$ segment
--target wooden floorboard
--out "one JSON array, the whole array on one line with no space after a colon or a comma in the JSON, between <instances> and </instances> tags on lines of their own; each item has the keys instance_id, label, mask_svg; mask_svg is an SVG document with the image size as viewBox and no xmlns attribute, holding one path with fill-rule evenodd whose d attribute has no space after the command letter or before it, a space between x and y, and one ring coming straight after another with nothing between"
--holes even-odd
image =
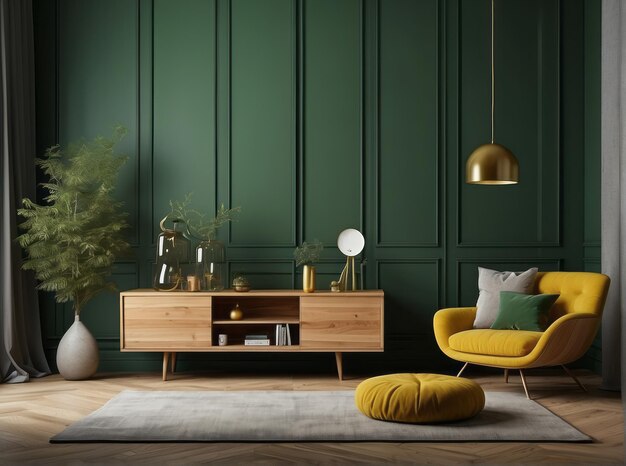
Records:
<instances>
[{"instance_id":1,"label":"wooden floorboard","mask_svg":"<svg viewBox=\"0 0 626 466\"><path fill-rule=\"evenodd\" d=\"M599 377L585 371L577 373L589 389L589 393L582 392L565 376L543 372L529 374L529 388L535 400L593 438L592 444L548 443L327 443L248 444L48 444L49 438L96 409L124 389L147 390L353 390L363 378L352 377L339 383L335 375L237 374L176 373L165 384L157 373L131 374L103 374L90 381L69 382L55 375L22 384L0 384L0 464L192 464L196 463L237 464L349 464L359 463L380 464L540 464L624 464L623 442L624 434L622 402L617 393L599 390ZM509 384L505 384L501 375L469 372L465 375L480 383L486 391L523 391L519 379L512 376Z\"/></svg>"}]
</instances>

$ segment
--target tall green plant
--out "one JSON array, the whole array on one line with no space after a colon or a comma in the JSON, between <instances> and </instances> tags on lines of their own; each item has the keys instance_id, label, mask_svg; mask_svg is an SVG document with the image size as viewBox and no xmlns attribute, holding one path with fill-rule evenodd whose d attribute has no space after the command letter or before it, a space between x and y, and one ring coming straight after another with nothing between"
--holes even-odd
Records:
<instances>
[{"instance_id":1,"label":"tall green plant","mask_svg":"<svg viewBox=\"0 0 626 466\"><path fill-rule=\"evenodd\" d=\"M54 292L57 302L73 302L74 313L79 314L88 301L103 290L115 290L115 286L108 279L116 257L127 252L129 247L121 232L128 227L126 220L127 214L121 211L122 203L114 200L112 194L121 167L127 160L126 156L116 155L114 148L127 132L123 127L116 127L112 138L97 137L93 141L71 144L64 150L59 146L49 147L44 157L36 162L49 180L40 185L47 193L42 204L38 204L29 198L23 199L23 208L18 210L18 214L25 219L20 225L24 232L17 239L28 255L21 268L34 271L41 290Z\"/></svg>"}]
</instances>

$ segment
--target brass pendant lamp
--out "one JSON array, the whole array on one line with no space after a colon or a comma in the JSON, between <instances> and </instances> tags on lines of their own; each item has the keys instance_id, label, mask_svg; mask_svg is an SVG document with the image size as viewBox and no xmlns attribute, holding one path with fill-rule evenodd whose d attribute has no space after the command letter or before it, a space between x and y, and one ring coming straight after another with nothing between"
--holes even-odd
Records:
<instances>
[{"instance_id":1,"label":"brass pendant lamp","mask_svg":"<svg viewBox=\"0 0 626 466\"><path fill-rule=\"evenodd\" d=\"M470 184L493 185L502 185L517 184L519 177L519 165L515 156L509 149L504 146L494 142L495 87L494 46L494 4L495 0L491 0L491 142L478 147L472 152L467 161L466 166L466 182Z\"/></svg>"}]
</instances>

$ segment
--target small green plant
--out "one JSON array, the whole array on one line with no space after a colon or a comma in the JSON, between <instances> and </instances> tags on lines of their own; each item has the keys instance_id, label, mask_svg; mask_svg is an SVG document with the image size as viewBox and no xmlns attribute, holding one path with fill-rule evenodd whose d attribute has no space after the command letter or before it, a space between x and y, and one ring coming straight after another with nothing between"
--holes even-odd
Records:
<instances>
[{"instance_id":1,"label":"small green plant","mask_svg":"<svg viewBox=\"0 0 626 466\"><path fill-rule=\"evenodd\" d=\"M203 240L211 240L215 239L218 229L227 223L234 220L237 214L241 211L241 207L235 207L230 209L226 209L223 203L218 207L215 217L209 218L204 214L195 209L191 208L192 193L188 193L185 197L183 201L170 201L171 212L167 215L172 219L179 219L185 222L191 234L197 238Z\"/></svg>"},{"instance_id":2,"label":"small green plant","mask_svg":"<svg viewBox=\"0 0 626 466\"><path fill-rule=\"evenodd\" d=\"M115 290L115 285L107 280L116 257L129 251L129 245L123 235L123 230L127 228L126 213L121 211L122 203L114 200L112 195L119 171L128 157L115 154L114 148L127 132L123 127L116 127L112 138L97 137L93 141L71 144L64 150L59 146L50 147L43 158L35 161L49 180L40 186L47 192L42 205L27 198L22 201L23 206L17 213L25 219L19 226L25 232L16 238L28 255L22 265L23 269L34 271L41 290L54 292L57 302L72 302L74 311L77 316L88 301L103 290Z\"/></svg>"},{"instance_id":3,"label":"small green plant","mask_svg":"<svg viewBox=\"0 0 626 466\"><path fill-rule=\"evenodd\" d=\"M315 239L312 243L303 242L301 246L295 248L294 252L294 256L296 263L296 267L303 265L310 265L318 261L320 257L323 250L323 245L319 240Z\"/></svg>"}]
</instances>

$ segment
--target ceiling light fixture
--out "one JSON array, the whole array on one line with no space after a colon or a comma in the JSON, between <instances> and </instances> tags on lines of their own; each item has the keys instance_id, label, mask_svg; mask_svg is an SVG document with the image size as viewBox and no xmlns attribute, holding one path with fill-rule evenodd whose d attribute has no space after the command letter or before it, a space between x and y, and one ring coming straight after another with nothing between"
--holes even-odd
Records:
<instances>
[{"instance_id":1,"label":"ceiling light fixture","mask_svg":"<svg viewBox=\"0 0 626 466\"><path fill-rule=\"evenodd\" d=\"M494 22L494 6L495 0L491 0L491 142L478 147L472 152L467 161L466 166L466 182L470 184L493 185L502 185L517 184L519 179L519 165L515 156L509 149L502 145L494 142L495 110L495 91Z\"/></svg>"}]
</instances>

